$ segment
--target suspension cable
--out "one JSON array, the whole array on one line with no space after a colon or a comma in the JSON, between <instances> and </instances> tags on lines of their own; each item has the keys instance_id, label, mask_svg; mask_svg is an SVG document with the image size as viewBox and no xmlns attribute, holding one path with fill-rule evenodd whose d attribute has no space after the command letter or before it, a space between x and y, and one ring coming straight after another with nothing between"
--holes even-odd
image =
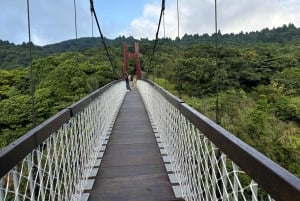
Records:
<instances>
[{"instance_id":1,"label":"suspension cable","mask_svg":"<svg viewBox=\"0 0 300 201\"><path fill-rule=\"evenodd\" d=\"M75 31L76 41L78 39L77 30L77 19L76 6L76 0L72 1L74 2L74 12L75 26Z\"/></svg>"},{"instance_id":2,"label":"suspension cable","mask_svg":"<svg viewBox=\"0 0 300 201\"><path fill-rule=\"evenodd\" d=\"M160 26L163 13L165 9L165 0L162 0L162 5L160 15L158 26L156 34L155 41L152 54L152 59L153 59L156 47L158 41L158 37Z\"/></svg>"},{"instance_id":3,"label":"suspension cable","mask_svg":"<svg viewBox=\"0 0 300 201\"><path fill-rule=\"evenodd\" d=\"M156 51L156 46L158 41L158 37L160 26L163 13L165 9L165 0L162 0L162 4L161 9L159 21L156 34L155 36L155 40L152 52L152 56L150 60L150 64L152 67L152 60L154 59L155 49ZM154 76L155 72L154 71L154 66L153 69L153 82L154 80Z\"/></svg>"},{"instance_id":4,"label":"suspension cable","mask_svg":"<svg viewBox=\"0 0 300 201\"><path fill-rule=\"evenodd\" d=\"M179 70L180 70L178 64L179 54L179 50L180 34L180 25L179 21L180 23L179 12L179 1L177 0L177 52L176 67L177 70L179 75L178 76L178 92L180 99L181 97L181 90L182 86L181 81L181 74Z\"/></svg>"},{"instance_id":5,"label":"suspension cable","mask_svg":"<svg viewBox=\"0 0 300 201\"><path fill-rule=\"evenodd\" d=\"M165 37L165 12L163 10L163 25L164 35L164 39Z\"/></svg>"},{"instance_id":6,"label":"suspension cable","mask_svg":"<svg viewBox=\"0 0 300 201\"><path fill-rule=\"evenodd\" d=\"M163 10L163 23L164 37L163 37L165 41L165 13ZM164 82L164 87L166 90L166 82L167 78L166 80L167 75L166 77L166 70L164 66L164 77L165 75Z\"/></svg>"},{"instance_id":7,"label":"suspension cable","mask_svg":"<svg viewBox=\"0 0 300 201\"><path fill-rule=\"evenodd\" d=\"M219 85L220 79L219 74L220 74L219 70L220 70L219 66L218 51L218 32L217 9L217 0L215 0L215 39L216 63L216 72L215 70L216 76L216 109L215 113L216 117L216 122L219 126L221 123L219 107ZM220 161L221 156L221 152L219 148L216 153L217 162L218 161ZM218 181L217 184L218 187L216 188L222 189L222 186L221 181ZM221 176L219 172L217 172L217 178L220 178ZM217 195L219 198L220 194L220 193L222 190L217 192Z\"/></svg>"},{"instance_id":8,"label":"suspension cable","mask_svg":"<svg viewBox=\"0 0 300 201\"><path fill-rule=\"evenodd\" d=\"M36 125L35 110L35 103L34 90L35 92L34 85L33 75L32 62L32 46L31 37L30 20L30 9L29 0L27 0L27 17L28 27L29 45L29 55L30 71L31 89L31 97L32 113L32 117L33 127L37 126Z\"/></svg>"},{"instance_id":9,"label":"suspension cable","mask_svg":"<svg viewBox=\"0 0 300 201\"><path fill-rule=\"evenodd\" d=\"M75 34L76 42L75 47L77 52L78 51L76 54L76 64L78 67L79 59L79 55L78 57L79 52L79 48L80 50L78 43L78 33L77 29L78 31L77 26L77 13L76 4L76 0L73 0L74 6L74 20Z\"/></svg>"},{"instance_id":10,"label":"suspension cable","mask_svg":"<svg viewBox=\"0 0 300 201\"><path fill-rule=\"evenodd\" d=\"M90 5L91 13L94 15L97 25L100 35L102 44L104 47L106 51L107 56L111 65L111 67L114 73L115 73L115 67L114 67L112 59L107 47L102 33L98 19L94 8L93 0L90 0Z\"/></svg>"},{"instance_id":11,"label":"suspension cable","mask_svg":"<svg viewBox=\"0 0 300 201\"><path fill-rule=\"evenodd\" d=\"M216 112L216 120L217 124L221 124L219 108L219 79L219 68L218 51L218 32L217 10L217 0L215 0L215 49L216 55L215 53L216 65Z\"/></svg>"},{"instance_id":12,"label":"suspension cable","mask_svg":"<svg viewBox=\"0 0 300 201\"><path fill-rule=\"evenodd\" d=\"M93 19L93 15L91 11L91 15L92 25L92 34L91 34L93 39L94 35L93 31L94 33L94 26L93 28L94 24L93 26L94 22Z\"/></svg>"},{"instance_id":13,"label":"suspension cable","mask_svg":"<svg viewBox=\"0 0 300 201\"><path fill-rule=\"evenodd\" d=\"M179 40L179 26L180 28L179 23L179 4L178 0L177 1L177 36Z\"/></svg>"}]
</instances>

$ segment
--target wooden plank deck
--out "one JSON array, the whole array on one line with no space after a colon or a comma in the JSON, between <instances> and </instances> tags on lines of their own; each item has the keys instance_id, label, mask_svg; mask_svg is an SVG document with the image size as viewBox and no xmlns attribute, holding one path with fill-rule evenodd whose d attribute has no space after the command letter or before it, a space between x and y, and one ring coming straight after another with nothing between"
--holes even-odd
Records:
<instances>
[{"instance_id":1,"label":"wooden plank deck","mask_svg":"<svg viewBox=\"0 0 300 201\"><path fill-rule=\"evenodd\" d=\"M159 149L157 145L153 131L142 100L138 91L135 87L132 91L128 92L121 107L119 114L115 122L109 142L104 153L100 168L95 178L95 182L93 188L90 192L89 201L167 201L176 200L169 181Z\"/></svg>"}]
</instances>

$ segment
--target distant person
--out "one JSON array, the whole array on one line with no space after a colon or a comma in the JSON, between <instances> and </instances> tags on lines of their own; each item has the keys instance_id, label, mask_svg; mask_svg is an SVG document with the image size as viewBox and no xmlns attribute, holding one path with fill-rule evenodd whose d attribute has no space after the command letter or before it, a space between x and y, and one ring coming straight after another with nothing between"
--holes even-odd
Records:
<instances>
[{"instance_id":1,"label":"distant person","mask_svg":"<svg viewBox=\"0 0 300 201\"><path fill-rule=\"evenodd\" d=\"M125 73L125 78L126 88L129 92L131 89L129 83L130 81L128 73Z\"/></svg>"},{"instance_id":2,"label":"distant person","mask_svg":"<svg viewBox=\"0 0 300 201\"><path fill-rule=\"evenodd\" d=\"M130 79L129 77L130 83L130 87L133 88L133 79L134 79L133 75L129 75Z\"/></svg>"},{"instance_id":3,"label":"distant person","mask_svg":"<svg viewBox=\"0 0 300 201\"><path fill-rule=\"evenodd\" d=\"M131 75L129 73L128 78L130 84L131 79Z\"/></svg>"}]
</instances>

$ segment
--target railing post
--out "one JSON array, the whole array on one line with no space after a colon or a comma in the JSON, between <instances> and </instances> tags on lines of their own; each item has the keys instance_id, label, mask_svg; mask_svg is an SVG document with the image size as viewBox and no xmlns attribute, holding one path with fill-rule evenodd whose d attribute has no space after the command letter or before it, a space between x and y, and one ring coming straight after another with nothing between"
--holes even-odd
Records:
<instances>
[{"instance_id":1,"label":"railing post","mask_svg":"<svg viewBox=\"0 0 300 201\"><path fill-rule=\"evenodd\" d=\"M209 156L209 152L207 147L209 142L206 139L204 142L204 147L205 151L204 156L205 154L204 158L205 168L205 174L204 172L205 176L205 198L206 196L205 200L212 200L212 196L209 188L209 184L211 183L210 181L211 179L209 175L209 168L208 164L209 164L208 160Z\"/></svg>"},{"instance_id":2,"label":"railing post","mask_svg":"<svg viewBox=\"0 0 300 201\"><path fill-rule=\"evenodd\" d=\"M214 145L216 149L217 149L215 154L216 162L216 171L217 169L216 175L217 187L216 185L217 189L217 194L216 194L218 199L222 199L222 196L224 188L225 188L222 179L223 179L222 176L221 168L222 166L222 154L219 148Z\"/></svg>"},{"instance_id":3,"label":"railing post","mask_svg":"<svg viewBox=\"0 0 300 201\"><path fill-rule=\"evenodd\" d=\"M30 191L31 197L30 195L30 200L34 201L35 200L34 185L33 170L33 160L32 153L30 153L27 157L27 166L29 174L28 176L29 184Z\"/></svg>"},{"instance_id":4,"label":"railing post","mask_svg":"<svg viewBox=\"0 0 300 201\"><path fill-rule=\"evenodd\" d=\"M258 186L256 182L252 180L251 183L251 187L252 201L257 201L258 193Z\"/></svg>"},{"instance_id":5,"label":"railing post","mask_svg":"<svg viewBox=\"0 0 300 201\"><path fill-rule=\"evenodd\" d=\"M39 151L38 149L36 153L37 155L38 170L38 174L37 172L39 179L39 193L41 196L43 201L44 200L45 200L44 184L43 181L44 183L43 178L43 172L42 172L43 170L41 156L41 151L43 151L42 148L43 150L43 146L41 146Z\"/></svg>"},{"instance_id":6,"label":"railing post","mask_svg":"<svg viewBox=\"0 0 300 201\"><path fill-rule=\"evenodd\" d=\"M47 143L47 151L48 151L46 160L47 160L49 172L49 181L47 182L50 182L50 195L53 201L54 199L55 201L55 195L53 189L53 176L52 169L51 164L52 166L52 160L51 162L49 151L50 153L52 152L50 143L50 139Z\"/></svg>"},{"instance_id":7,"label":"railing post","mask_svg":"<svg viewBox=\"0 0 300 201\"><path fill-rule=\"evenodd\" d=\"M3 190L3 182L1 177L0 180L0 200L3 201L4 199L4 194L2 188Z\"/></svg>"},{"instance_id":8,"label":"railing post","mask_svg":"<svg viewBox=\"0 0 300 201\"><path fill-rule=\"evenodd\" d=\"M238 201L238 181L239 183L238 178L238 169L237 165L233 163L233 192L234 200L237 201Z\"/></svg>"},{"instance_id":9,"label":"railing post","mask_svg":"<svg viewBox=\"0 0 300 201\"><path fill-rule=\"evenodd\" d=\"M215 149L216 149L215 145L211 143L211 149L212 147L211 153L211 157L210 155L211 161L211 169L212 173L211 171L212 177L212 187L213 199L211 200L217 200L217 177L215 168L217 167L217 160L215 154Z\"/></svg>"},{"instance_id":10,"label":"railing post","mask_svg":"<svg viewBox=\"0 0 300 201\"><path fill-rule=\"evenodd\" d=\"M227 201L228 199L227 186L228 181L227 180L227 172L228 174L226 167L226 157L227 159L226 155L222 154L221 156L222 170L221 182L223 182L223 189L222 196L222 200Z\"/></svg>"},{"instance_id":11,"label":"railing post","mask_svg":"<svg viewBox=\"0 0 300 201\"><path fill-rule=\"evenodd\" d=\"M15 200L18 201L20 200L19 195L19 184L18 186L19 182L19 180L17 168L16 165L13 169L12 175L13 173L13 181L15 196Z\"/></svg>"}]
</instances>

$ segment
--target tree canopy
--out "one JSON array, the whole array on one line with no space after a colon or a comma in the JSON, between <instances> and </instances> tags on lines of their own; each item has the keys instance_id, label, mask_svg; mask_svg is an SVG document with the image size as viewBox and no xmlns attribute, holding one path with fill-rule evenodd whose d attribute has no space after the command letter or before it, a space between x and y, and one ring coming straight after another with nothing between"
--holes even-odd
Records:
<instances>
[{"instance_id":1,"label":"tree canopy","mask_svg":"<svg viewBox=\"0 0 300 201\"><path fill-rule=\"evenodd\" d=\"M146 39L139 40L140 46L140 59L143 75L155 81L213 120L215 119L216 99L217 91L219 96L221 125L232 133L260 151L299 177L300 174L300 29L291 24L276 28L247 33L231 34L224 34L218 33L219 47L216 58L214 35L203 34L185 35L180 39L173 40L168 38L158 39L157 51L152 56L153 41ZM32 64L36 117L38 124L87 94L116 78L121 78L123 65L122 43L126 41L133 46L135 39L131 37L125 38L121 36L113 40L106 39L113 61L117 68L114 74L103 49L97 46L100 38L85 38L67 41L42 47L33 46L33 59ZM31 88L29 63L28 44L15 45L6 41L0 41L0 146L6 145L25 133L33 126L30 88Z\"/></svg>"}]
</instances>

